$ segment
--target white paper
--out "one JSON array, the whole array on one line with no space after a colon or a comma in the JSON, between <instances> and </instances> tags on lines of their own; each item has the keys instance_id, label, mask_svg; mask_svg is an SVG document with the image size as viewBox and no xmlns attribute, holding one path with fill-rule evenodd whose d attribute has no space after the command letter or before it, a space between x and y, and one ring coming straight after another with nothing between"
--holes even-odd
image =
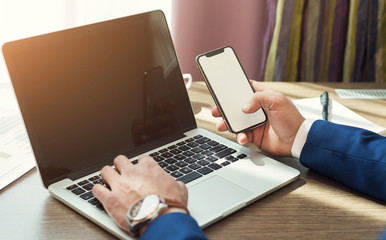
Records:
<instances>
[{"instance_id":1,"label":"white paper","mask_svg":"<svg viewBox=\"0 0 386 240\"><path fill-rule=\"evenodd\" d=\"M335 123L347 125L362 128L381 134L385 133L385 128L374 123L364 118L338 102L330 99L329 110L329 115L328 120ZM304 99L299 99L293 101L299 110L303 117L310 119L322 119L322 107L320 102L320 98L308 98Z\"/></svg>"},{"instance_id":2,"label":"white paper","mask_svg":"<svg viewBox=\"0 0 386 240\"><path fill-rule=\"evenodd\" d=\"M0 88L0 190L21 176L35 166L35 161L27 134L14 96L10 87L5 87L5 85L1 85Z\"/></svg>"}]
</instances>

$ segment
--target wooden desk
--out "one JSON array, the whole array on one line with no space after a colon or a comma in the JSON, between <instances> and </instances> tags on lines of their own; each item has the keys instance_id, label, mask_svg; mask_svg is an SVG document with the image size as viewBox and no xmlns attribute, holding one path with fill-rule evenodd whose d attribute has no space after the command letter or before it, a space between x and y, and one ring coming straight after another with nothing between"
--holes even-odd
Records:
<instances>
[{"instance_id":1,"label":"wooden desk","mask_svg":"<svg viewBox=\"0 0 386 240\"><path fill-rule=\"evenodd\" d=\"M301 175L298 180L272 194L237 212L204 230L208 237L212 239L302 239L376 239L386 226L386 210L385 203L350 189L309 170L302 166L294 159L277 159L301 171ZM4 189L0 191L0 239L113 239L111 235L50 196L41 183L37 171L34 169ZM270 87L282 92L292 99L319 96L323 90L328 90L332 98L338 101L373 122L386 127L386 100L342 100L333 92L334 88L386 88L386 84L335 84L329 83L323 84L301 83L264 83ZM189 92L195 113L209 111L214 105L204 83L194 83ZM197 120L199 127L215 131L214 118L207 117ZM220 133L225 137L234 140L234 136L229 133Z\"/></svg>"}]
</instances>

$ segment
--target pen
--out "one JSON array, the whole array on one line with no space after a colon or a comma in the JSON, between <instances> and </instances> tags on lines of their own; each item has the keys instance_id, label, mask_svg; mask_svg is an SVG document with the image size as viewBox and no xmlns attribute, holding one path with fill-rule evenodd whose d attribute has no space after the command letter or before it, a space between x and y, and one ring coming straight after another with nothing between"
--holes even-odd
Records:
<instances>
[{"instance_id":1,"label":"pen","mask_svg":"<svg viewBox=\"0 0 386 240\"><path fill-rule=\"evenodd\" d=\"M329 100L329 96L327 91L325 91L325 93L324 91L320 97L320 101L323 108L322 113L322 119L326 121L328 121L328 116Z\"/></svg>"}]
</instances>

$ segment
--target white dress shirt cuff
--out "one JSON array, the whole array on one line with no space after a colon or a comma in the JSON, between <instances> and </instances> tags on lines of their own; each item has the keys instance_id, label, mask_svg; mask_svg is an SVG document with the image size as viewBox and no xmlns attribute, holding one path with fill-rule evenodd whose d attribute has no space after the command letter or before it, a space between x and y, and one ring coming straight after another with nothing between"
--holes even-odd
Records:
<instances>
[{"instance_id":1,"label":"white dress shirt cuff","mask_svg":"<svg viewBox=\"0 0 386 240\"><path fill-rule=\"evenodd\" d=\"M307 138L308 133L312 125L315 120L307 119L301 124L301 125L298 130L297 134L296 134L295 138L291 151L293 157L299 159L300 155Z\"/></svg>"}]
</instances>

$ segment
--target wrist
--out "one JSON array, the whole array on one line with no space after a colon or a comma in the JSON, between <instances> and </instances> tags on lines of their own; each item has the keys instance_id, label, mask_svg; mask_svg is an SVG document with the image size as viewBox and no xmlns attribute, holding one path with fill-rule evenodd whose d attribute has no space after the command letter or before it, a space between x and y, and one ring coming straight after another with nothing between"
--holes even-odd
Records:
<instances>
[{"instance_id":1,"label":"wrist","mask_svg":"<svg viewBox=\"0 0 386 240\"><path fill-rule=\"evenodd\" d=\"M293 157L299 159L300 157L301 152L306 141L308 134L309 131L312 125L315 120L305 119L300 126L295 137L293 144L292 143L291 153Z\"/></svg>"}]
</instances>

